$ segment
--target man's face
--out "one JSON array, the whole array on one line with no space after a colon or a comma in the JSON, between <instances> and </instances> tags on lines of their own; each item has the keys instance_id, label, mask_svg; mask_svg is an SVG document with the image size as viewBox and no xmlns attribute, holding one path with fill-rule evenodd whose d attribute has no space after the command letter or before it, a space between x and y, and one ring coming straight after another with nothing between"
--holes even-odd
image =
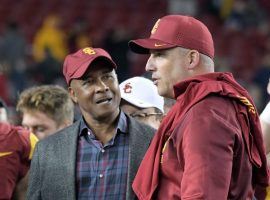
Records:
<instances>
[{"instance_id":1,"label":"man's face","mask_svg":"<svg viewBox=\"0 0 270 200\"><path fill-rule=\"evenodd\" d=\"M148 71L152 72L152 78L155 85L157 86L159 95L162 96L170 98L174 98L173 85L183 80L189 76L187 68L185 63L187 62L186 56L186 52L178 47L166 50L156 50L150 51L151 53L146 65L146 71Z\"/></svg>"},{"instance_id":2,"label":"man's face","mask_svg":"<svg viewBox=\"0 0 270 200\"><path fill-rule=\"evenodd\" d=\"M91 65L82 78L78 79L72 79L69 90L71 96L74 102L78 104L84 117L85 118L89 118L92 120L104 121L109 119L114 118L119 115L120 93L119 86L116 74L112 67L106 63L101 61L102 62L95 62Z\"/></svg>"},{"instance_id":3,"label":"man's face","mask_svg":"<svg viewBox=\"0 0 270 200\"><path fill-rule=\"evenodd\" d=\"M37 139L42 139L48 136L53 134L61 128L62 127L58 127L56 122L54 120L44 113L39 111L24 111L22 121L22 126L29 130L33 133L39 138Z\"/></svg>"},{"instance_id":4,"label":"man's face","mask_svg":"<svg viewBox=\"0 0 270 200\"><path fill-rule=\"evenodd\" d=\"M123 101L122 100L121 106L121 110L127 114L141 122L146 124L156 129L158 129L159 126L161 121L158 119L161 119L161 117L157 117L157 115L161 116L164 114L160 113L157 113L155 108L154 107L144 108L139 108L127 102Z\"/></svg>"}]
</instances>

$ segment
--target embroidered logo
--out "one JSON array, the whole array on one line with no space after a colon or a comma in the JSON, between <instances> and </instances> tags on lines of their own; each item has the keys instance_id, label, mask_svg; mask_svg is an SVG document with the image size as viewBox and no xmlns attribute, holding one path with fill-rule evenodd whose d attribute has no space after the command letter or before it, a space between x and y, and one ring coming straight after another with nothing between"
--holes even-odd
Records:
<instances>
[{"instance_id":1,"label":"embroidered logo","mask_svg":"<svg viewBox=\"0 0 270 200\"><path fill-rule=\"evenodd\" d=\"M160 19L158 19L153 27L151 31L151 34L154 34L156 31L159 25Z\"/></svg>"},{"instance_id":2,"label":"embroidered logo","mask_svg":"<svg viewBox=\"0 0 270 200\"><path fill-rule=\"evenodd\" d=\"M12 152L0 152L0 157L2 157L12 154Z\"/></svg>"},{"instance_id":3,"label":"embroidered logo","mask_svg":"<svg viewBox=\"0 0 270 200\"><path fill-rule=\"evenodd\" d=\"M167 146L168 140L169 142L170 136L166 141L162 149L160 161L161 165L163 162L163 155Z\"/></svg>"},{"instance_id":4,"label":"embroidered logo","mask_svg":"<svg viewBox=\"0 0 270 200\"><path fill-rule=\"evenodd\" d=\"M154 46L157 47L161 47L167 45L165 44L161 44L155 43Z\"/></svg>"},{"instance_id":5,"label":"embroidered logo","mask_svg":"<svg viewBox=\"0 0 270 200\"><path fill-rule=\"evenodd\" d=\"M126 83L123 89L125 94L126 93L131 93L132 91L132 86L130 84L132 83L127 83L127 85Z\"/></svg>"},{"instance_id":6,"label":"embroidered logo","mask_svg":"<svg viewBox=\"0 0 270 200\"><path fill-rule=\"evenodd\" d=\"M95 50L89 47L87 47L82 50L85 54L92 55L96 54Z\"/></svg>"},{"instance_id":7,"label":"embroidered logo","mask_svg":"<svg viewBox=\"0 0 270 200\"><path fill-rule=\"evenodd\" d=\"M254 107L246 97L242 96L243 97L239 96L238 95L239 100L248 107L248 111L254 114L256 113L255 107Z\"/></svg>"}]
</instances>

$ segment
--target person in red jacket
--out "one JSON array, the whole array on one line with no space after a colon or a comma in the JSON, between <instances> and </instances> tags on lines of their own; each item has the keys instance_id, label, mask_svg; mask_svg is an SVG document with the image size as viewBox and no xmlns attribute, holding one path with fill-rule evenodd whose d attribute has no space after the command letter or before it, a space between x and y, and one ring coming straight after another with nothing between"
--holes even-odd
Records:
<instances>
[{"instance_id":1,"label":"person in red jacket","mask_svg":"<svg viewBox=\"0 0 270 200\"><path fill-rule=\"evenodd\" d=\"M192 17L180 15L167 15L157 21L151 32L150 38L133 40L129 42L129 46L133 52L144 54L150 54L145 70L152 72L152 78L158 89L159 95L169 98L173 98L177 101L165 117L153 139L136 175L133 185L133 189L140 200L159 199L206 199L210 200L241 199L256 199L261 200L265 198L266 190L268 183L268 174L266 159L258 113L247 91L236 82L231 73L224 73L214 72L214 44L211 34L206 26L198 20Z\"/></svg>"},{"instance_id":2,"label":"person in red jacket","mask_svg":"<svg viewBox=\"0 0 270 200\"><path fill-rule=\"evenodd\" d=\"M13 126L7 123L0 122L0 199L7 200L14 198L14 195L17 195L17 199L21 199L26 196L22 195L26 193L27 185L22 184L28 182L23 180L26 176L30 167L30 163L35 145L38 140L35 135L26 130L21 127L17 126ZM19 183L20 186L16 188ZM19 191L23 189L25 191Z\"/></svg>"}]
</instances>

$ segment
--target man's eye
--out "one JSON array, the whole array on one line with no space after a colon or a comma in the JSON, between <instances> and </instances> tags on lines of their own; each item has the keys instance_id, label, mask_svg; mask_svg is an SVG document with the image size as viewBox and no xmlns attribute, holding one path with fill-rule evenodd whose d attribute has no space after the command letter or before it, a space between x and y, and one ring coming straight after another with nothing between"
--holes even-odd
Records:
<instances>
[{"instance_id":1,"label":"man's eye","mask_svg":"<svg viewBox=\"0 0 270 200\"><path fill-rule=\"evenodd\" d=\"M87 79L83 81L83 85L93 84L94 82L94 80L92 79Z\"/></svg>"},{"instance_id":2,"label":"man's eye","mask_svg":"<svg viewBox=\"0 0 270 200\"><path fill-rule=\"evenodd\" d=\"M47 129L44 127L36 127L35 130L35 132L43 132Z\"/></svg>"},{"instance_id":3,"label":"man's eye","mask_svg":"<svg viewBox=\"0 0 270 200\"><path fill-rule=\"evenodd\" d=\"M108 80L113 78L114 77L110 74L106 74L102 77L103 79L104 80Z\"/></svg>"},{"instance_id":4,"label":"man's eye","mask_svg":"<svg viewBox=\"0 0 270 200\"><path fill-rule=\"evenodd\" d=\"M145 116L148 114L144 113L133 113L129 115L132 117L137 118L147 117Z\"/></svg>"}]
</instances>

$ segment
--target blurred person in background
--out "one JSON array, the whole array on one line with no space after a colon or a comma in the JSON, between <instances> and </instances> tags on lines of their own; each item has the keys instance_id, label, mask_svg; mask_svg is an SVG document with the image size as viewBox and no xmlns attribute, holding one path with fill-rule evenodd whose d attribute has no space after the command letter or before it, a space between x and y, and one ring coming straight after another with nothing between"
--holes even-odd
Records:
<instances>
[{"instance_id":1,"label":"blurred person in background","mask_svg":"<svg viewBox=\"0 0 270 200\"><path fill-rule=\"evenodd\" d=\"M117 76L115 71L116 65L109 54L104 49L88 47L79 50L73 54L69 54L65 59L63 67L63 72L69 89L69 93L72 99L80 108L82 115L80 119L72 125L45 139L39 142L36 147L31 165L29 188L27 194L29 200L42 199L72 200L79 199L107 199L128 200L135 199L131 186L137 170L145 152L147 149L154 134L154 129L148 125L138 122L121 111L119 107L121 98Z\"/></svg>"},{"instance_id":2,"label":"blurred person in background","mask_svg":"<svg viewBox=\"0 0 270 200\"><path fill-rule=\"evenodd\" d=\"M129 49L128 48L127 43L130 39L130 36L129 29L123 26L118 24L118 25L113 27L112 29L107 31L107 34L104 39L104 45L105 49L109 52L113 59L116 60L118 66L118 79L120 83L129 77L130 77L131 70L129 66L130 66L130 62L128 56Z\"/></svg>"},{"instance_id":3,"label":"blurred person in background","mask_svg":"<svg viewBox=\"0 0 270 200\"><path fill-rule=\"evenodd\" d=\"M34 133L39 139L43 139L48 136L53 134L57 131L63 128L72 124L74 119L74 105L67 91L63 87L56 85L43 85L41 86L35 86L27 89L22 92L19 97L17 105L17 110L21 113L22 117L22 126Z\"/></svg>"},{"instance_id":4,"label":"blurred person in background","mask_svg":"<svg viewBox=\"0 0 270 200\"><path fill-rule=\"evenodd\" d=\"M35 83L39 85L48 84L56 84L57 86L58 82L61 86L61 82L58 81L61 80L61 62L54 58L49 48L45 48L44 53L44 59L41 61L34 64L28 71L29 77L31 77L31 82L32 80L35 85ZM64 82L64 81L65 80L61 81Z\"/></svg>"},{"instance_id":5,"label":"blurred person in background","mask_svg":"<svg viewBox=\"0 0 270 200\"><path fill-rule=\"evenodd\" d=\"M6 85L11 87L8 88L9 99L12 103L16 100L11 98L15 98L17 93L23 90L26 85L26 58L28 45L19 25L16 21L8 21L5 27L3 35L0 36L0 68L2 68L0 71L7 75L8 79L8 83L10 83ZM8 104L9 102L5 99Z\"/></svg>"},{"instance_id":6,"label":"blurred person in background","mask_svg":"<svg viewBox=\"0 0 270 200\"><path fill-rule=\"evenodd\" d=\"M262 128L263 135L264 137L264 141L266 149L266 155L267 153L269 158L270 148L270 102L268 102L268 103L263 110L260 116L260 120ZM267 91L270 96L270 78L267 87ZM268 164L270 164L269 162Z\"/></svg>"},{"instance_id":7,"label":"blurred person in background","mask_svg":"<svg viewBox=\"0 0 270 200\"><path fill-rule=\"evenodd\" d=\"M9 123L5 122L6 123L0 122L0 199L7 200L15 199L24 200L26 196L26 193L28 181L28 171L30 167L30 163L33 153L34 147L38 140L35 135L24 129L22 127L10 125Z\"/></svg>"},{"instance_id":8,"label":"blurred person in background","mask_svg":"<svg viewBox=\"0 0 270 200\"><path fill-rule=\"evenodd\" d=\"M152 81L143 77L134 77L129 79L128 79L123 82L119 85L121 94L121 101L120 106L121 110L128 114L132 117L157 129L159 126L163 116L163 112L164 101L163 97L159 96L156 86L154 85Z\"/></svg>"},{"instance_id":9,"label":"blurred person in background","mask_svg":"<svg viewBox=\"0 0 270 200\"><path fill-rule=\"evenodd\" d=\"M265 146L266 150L267 160L268 167L270 167L270 102L267 103L267 104L260 115L260 120L262 128L262 130L264 141ZM270 96L270 78L267 87L267 92ZM268 190L266 199L270 199L270 189L268 186Z\"/></svg>"},{"instance_id":10,"label":"blurred person in background","mask_svg":"<svg viewBox=\"0 0 270 200\"><path fill-rule=\"evenodd\" d=\"M91 39L91 35L88 21L84 18L78 17L75 21L72 25L72 26L68 35L68 40L67 38L69 52L74 52L86 46L91 46L92 42Z\"/></svg>"},{"instance_id":11,"label":"blurred person in background","mask_svg":"<svg viewBox=\"0 0 270 200\"><path fill-rule=\"evenodd\" d=\"M61 70L61 64L65 56L68 52L67 35L63 30L62 18L55 14L48 14L44 19L42 26L35 33L32 45L32 54L34 62L29 71L29 76L33 82L39 85L42 84L57 84L61 85L65 81L60 78Z\"/></svg>"},{"instance_id":12,"label":"blurred person in background","mask_svg":"<svg viewBox=\"0 0 270 200\"><path fill-rule=\"evenodd\" d=\"M4 101L2 101L4 100L0 98L0 122L8 122L8 112L7 107Z\"/></svg>"},{"instance_id":13,"label":"blurred person in background","mask_svg":"<svg viewBox=\"0 0 270 200\"><path fill-rule=\"evenodd\" d=\"M61 19L57 15L49 14L44 20L43 24L34 37L33 46L33 56L36 62L42 62L45 58L46 54L46 50L50 52L53 58L60 62L62 62L64 58L68 51L67 43L67 39L65 33L62 31L61 26Z\"/></svg>"},{"instance_id":14,"label":"blurred person in background","mask_svg":"<svg viewBox=\"0 0 270 200\"><path fill-rule=\"evenodd\" d=\"M43 139L53 134L59 130L63 128L72 124L74 117L74 105L67 91L63 87L56 85L43 85L41 86L36 86L26 89L20 94L17 105L17 110L21 113L22 117L22 126L35 135L39 139ZM26 196L26 192L28 183L28 172L17 187L16 185L15 194L17 198L23 198Z\"/></svg>"}]
</instances>

